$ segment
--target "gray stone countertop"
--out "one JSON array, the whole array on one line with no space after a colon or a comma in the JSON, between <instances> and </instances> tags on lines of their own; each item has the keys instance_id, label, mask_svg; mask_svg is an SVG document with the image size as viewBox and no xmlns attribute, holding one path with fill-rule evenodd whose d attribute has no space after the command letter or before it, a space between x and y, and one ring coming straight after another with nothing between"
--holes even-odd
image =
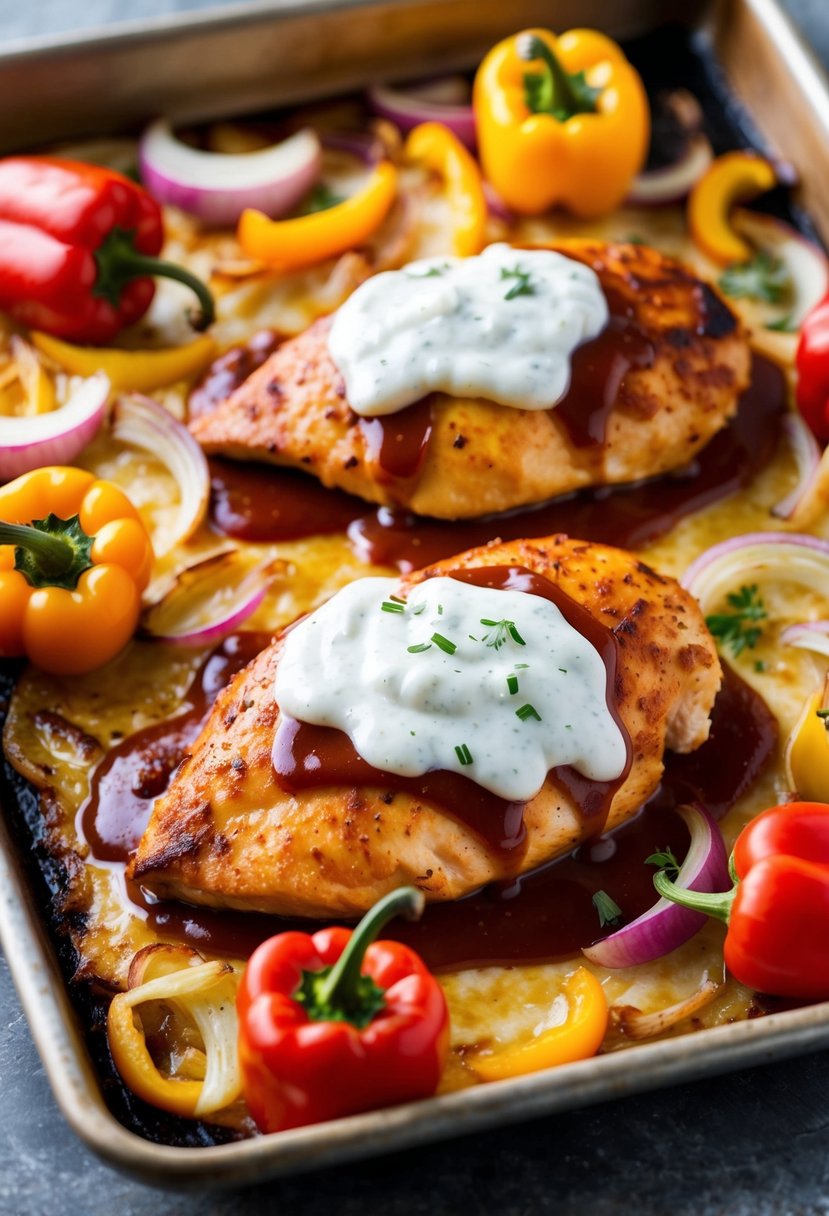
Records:
<instances>
[{"instance_id":1,"label":"gray stone countertop","mask_svg":"<svg viewBox=\"0 0 829 1216\"><path fill-rule=\"evenodd\" d=\"M243 1212L292 1216L529 1216L550 1213L577 1216L772 1216L819 1216L829 1210L829 1051L597 1106L400 1154L252 1188L184 1194L156 1191L117 1174L96 1159L78 1142L59 1114L17 1000L5 962L0 955L0 1216L242 1216ZM38 0L26 5L0 0L0 41L213 6L207 0ZM784 0L823 64L829 64L829 8L824 0Z\"/></svg>"}]
</instances>

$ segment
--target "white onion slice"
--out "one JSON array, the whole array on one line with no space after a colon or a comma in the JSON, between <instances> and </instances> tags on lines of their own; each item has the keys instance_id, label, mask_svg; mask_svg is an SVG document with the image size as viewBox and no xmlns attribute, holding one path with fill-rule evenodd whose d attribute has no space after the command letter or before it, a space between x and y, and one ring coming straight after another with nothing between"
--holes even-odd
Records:
<instances>
[{"instance_id":1,"label":"white onion slice","mask_svg":"<svg viewBox=\"0 0 829 1216\"><path fill-rule=\"evenodd\" d=\"M787 223L773 216L736 206L730 214L730 222L739 235L743 236L755 247L780 260L785 267L791 282L791 300L787 310L791 327L800 327L807 314L829 293L829 261L823 250Z\"/></svg>"},{"instance_id":2,"label":"white onion slice","mask_svg":"<svg viewBox=\"0 0 829 1216\"><path fill-rule=\"evenodd\" d=\"M104 373L97 373L84 381L62 407L46 413L23 416L0 416L0 479L8 480L45 465L70 464L96 434L106 415L110 383Z\"/></svg>"},{"instance_id":3,"label":"white onion slice","mask_svg":"<svg viewBox=\"0 0 829 1216\"><path fill-rule=\"evenodd\" d=\"M139 145L140 176L148 190L159 202L176 206L211 225L233 225L246 208L256 208L274 219L284 214L300 201L311 188L319 175L321 151L318 136L312 130L302 130L280 143L256 152L240 154L224 154L204 151L189 146L177 139L168 120L159 118L144 132Z\"/></svg>"},{"instance_id":4,"label":"white onion slice","mask_svg":"<svg viewBox=\"0 0 829 1216\"><path fill-rule=\"evenodd\" d=\"M783 428L784 434L790 445L796 462L798 478L797 483L793 490L772 509L772 513L775 517L788 520L793 516L815 483L821 460L820 448L811 430L799 414L789 413L783 420Z\"/></svg>"},{"instance_id":5,"label":"white onion slice","mask_svg":"<svg viewBox=\"0 0 829 1216\"><path fill-rule=\"evenodd\" d=\"M698 989L690 996L668 1007L647 1014L632 1006L610 1006L610 1024L626 1039L638 1041L654 1037L669 1029L691 1016L710 1003L717 994L721 986L706 975Z\"/></svg>"},{"instance_id":6,"label":"white onion slice","mask_svg":"<svg viewBox=\"0 0 829 1216\"><path fill-rule=\"evenodd\" d=\"M706 914L680 907L661 896L650 909L635 920L596 944L581 951L594 964L610 968L619 968L649 962L670 952L694 936L706 922ZM719 829L708 811L699 804L676 808L692 833L689 849L675 882L683 888L707 893L723 891L731 888L726 851Z\"/></svg>"},{"instance_id":7,"label":"white onion slice","mask_svg":"<svg viewBox=\"0 0 829 1216\"><path fill-rule=\"evenodd\" d=\"M206 515L210 494L210 475L206 457L187 429L155 400L136 394L123 395L116 403L112 432L114 437L121 442L147 451L166 466L179 485L180 501L176 525L165 543L154 540L154 550L157 557L163 556L177 544L189 539L200 525Z\"/></svg>"},{"instance_id":8,"label":"white onion slice","mask_svg":"<svg viewBox=\"0 0 829 1216\"><path fill-rule=\"evenodd\" d=\"M794 624L781 631L780 640L785 644L829 656L829 620L819 620Z\"/></svg>"},{"instance_id":9,"label":"white onion slice","mask_svg":"<svg viewBox=\"0 0 829 1216\"><path fill-rule=\"evenodd\" d=\"M436 121L448 127L467 148L474 151L477 141L474 112L471 104L457 104L435 101L430 98L430 88L433 97L435 85L432 81L430 85L415 85L404 88L396 88L385 86L376 86L368 90L368 101L374 112L392 122L405 134L423 122Z\"/></svg>"},{"instance_id":10,"label":"white onion slice","mask_svg":"<svg viewBox=\"0 0 829 1216\"><path fill-rule=\"evenodd\" d=\"M829 542L806 534L774 532L759 532L746 534L720 543L705 551L686 571L681 580L682 585L697 598L704 614L737 583L760 582L775 578L800 583L825 595L829 589Z\"/></svg>"},{"instance_id":11,"label":"white onion slice","mask_svg":"<svg viewBox=\"0 0 829 1216\"><path fill-rule=\"evenodd\" d=\"M142 623L144 632L161 642L186 646L205 646L227 636L247 620L259 606L274 579L285 567L279 560L261 562L251 567L250 559L237 550L216 554L180 572L171 588L160 600L145 611Z\"/></svg>"},{"instance_id":12,"label":"white onion slice","mask_svg":"<svg viewBox=\"0 0 829 1216\"><path fill-rule=\"evenodd\" d=\"M713 159L713 149L707 136L702 131L690 135L678 160L668 165L640 173L633 182L625 203L635 206L663 206L682 201L706 171Z\"/></svg>"}]
</instances>

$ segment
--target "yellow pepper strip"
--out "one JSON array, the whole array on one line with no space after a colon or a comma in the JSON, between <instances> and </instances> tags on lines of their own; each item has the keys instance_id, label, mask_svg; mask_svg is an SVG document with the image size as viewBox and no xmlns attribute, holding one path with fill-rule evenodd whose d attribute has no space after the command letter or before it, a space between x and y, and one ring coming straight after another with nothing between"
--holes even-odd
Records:
<instances>
[{"instance_id":1,"label":"yellow pepper strip","mask_svg":"<svg viewBox=\"0 0 829 1216\"><path fill-rule=\"evenodd\" d=\"M536 215L559 203L578 216L593 217L610 212L621 204L647 153L650 127L649 109L642 81L615 42L594 30L574 29L556 38L549 30L531 29L503 40L486 55L477 72L473 94L480 158L484 175L510 209L522 214Z\"/></svg>"},{"instance_id":2,"label":"yellow pepper strip","mask_svg":"<svg viewBox=\"0 0 829 1216\"><path fill-rule=\"evenodd\" d=\"M519 1076L590 1057L598 1051L606 1033L608 1018L608 1005L602 986L592 973L581 966L564 980L563 992L568 1004L568 1014L565 1022L542 1032L531 1040L488 1056L481 1056L471 1061L471 1066L481 1079L490 1081Z\"/></svg>"},{"instance_id":3,"label":"yellow pepper strip","mask_svg":"<svg viewBox=\"0 0 829 1216\"><path fill-rule=\"evenodd\" d=\"M412 129L405 146L405 155L410 160L420 162L444 178L453 219L453 253L461 257L471 256L480 252L486 240L487 207L480 170L474 158L456 136L444 124L429 121Z\"/></svg>"},{"instance_id":4,"label":"yellow pepper strip","mask_svg":"<svg viewBox=\"0 0 829 1216\"><path fill-rule=\"evenodd\" d=\"M826 720L819 712L829 707L829 676L825 686L807 699L797 723L794 728L787 744L785 758L786 770L791 789L801 801L829 802L829 732L826 725Z\"/></svg>"},{"instance_id":5,"label":"yellow pepper strip","mask_svg":"<svg viewBox=\"0 0 829 1216\"><path fill-rule=\"evenodd\" d=\"M390 161L382 161L375 167L363 189L343 202L319 212L283 220L272 220L261 211L250 209L243 211L238 224L237 238L242 249L247 256L283 271L292 271L313 265L363 244L381 225L396 198L397 190L397 171Z\"/></svg>"},{"instance_id":6,"label":"yellow pepper strip","mask_svg":"<svg viewBox=\"0 0 829 1216\"><path fill-rule=\"evenodd\" d=\"M202 335L182 346L168 349L133 350L76 346L41 332L34 332L31 339L37 349L69 373L88 377L99 371L105 372L114 391L149 392L196 376L212 361L216 350L215 340L208 335Z\"/></svg>"},{"instance_id":7,"label":"yellow pepper strip","mask_svg":"<svg viewBox=\"0 0 829 1216\"><path fill-rule=\"evenodd\" d=\"M736 151L727 153L715 159L693 188L688 201L688 222L693 241L701 251L714 261L722 265L744 262L752 258L755 252L745 239L737 233L730 223L730 212L736 204L750 200L774 187L777 179L774 168L768 160L754 153Z\"/></svg>"},{"instance_id":8,"label":"yellow pepper strip","mask_svg":"<svg viewBox=\"0 0 829 1216\"><path fill-rule=\"evenodd\" d=\"M117 1070L128 1087L146 1102L181 1116L198 1117L227 1106L239 1096L241 1084L236 1051L235 974L229 965L218 960L192 965L182 959L175 971L162 970L156 977L116 995L110 1005L107 1021L109 1047ZM181 1007L192 1015L203 1035L211 1044L206 1043L207 1067L204 1081L162 1075L148 1050L144 1033L133 1012L141 1005L155 999ZM223 1075L218 1086L209 1078L211 1049L222 1056L218 1063ZM202 1029L219 1015L226 1024L217 1037ZM204 1098L208 1085L214 1091L212 1097Z\"/></svg>"}]
</instances>

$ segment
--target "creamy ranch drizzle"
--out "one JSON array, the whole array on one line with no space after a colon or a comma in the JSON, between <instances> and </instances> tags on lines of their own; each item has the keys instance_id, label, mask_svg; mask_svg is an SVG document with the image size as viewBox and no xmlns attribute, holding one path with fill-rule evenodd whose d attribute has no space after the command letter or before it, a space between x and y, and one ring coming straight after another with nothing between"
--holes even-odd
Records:
<instances>
[{"instance_id":1,"label":"creamy ranch drizzle","mask_svg":"<svg viewBox=\"0 0 829 1216\"><path fill-rule=\"evenodd\" d=\"M591 781L610 781L620 776L626 763L626 743L606 701L606 669L599 654L550 601L519 591L486 588L448 578L431 578L412 588L405 603L397 599L399 584L394 579L366 578L351 583L286 634L275 682L275 697L283 713L300 721L337 728L347 734L361 757L379 770L411 778L440 768L461 774L502 798L523 803L539 792L551 768L570 764Z\"/></svg>"},{"instance_id":2,"label":"creamy ranch drizzle","mask_svg":"<svg viewBox=\"0 0 829 1216\"><path fill-rule=\"evenodd\" d=\"M550 250L519 250L497 243L476 257L427 259L370 278L355 291L336 313L329 335L329 352L344 378L348 402L355 413L369 418L399 411L435 390L458 396L481 397L522 410L549 410L566 394L570 380L570 356L577 346L597 336L608 322L608 305L594 270Z\"/></svg>"}]
</instances>

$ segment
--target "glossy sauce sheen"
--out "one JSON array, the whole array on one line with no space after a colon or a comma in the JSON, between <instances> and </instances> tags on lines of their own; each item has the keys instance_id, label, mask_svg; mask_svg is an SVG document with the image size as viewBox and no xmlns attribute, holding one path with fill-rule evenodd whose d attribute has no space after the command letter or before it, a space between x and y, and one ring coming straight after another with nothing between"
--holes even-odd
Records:
<instances>
[{"instance_id":1,"label":"glossy sauce sheen","mask_svg":"<svg viewBox=\"0 0 829 1216\"><path fill-rule=\"evenodd\" d=\"M598 926L591 896L601 888L622 908L627 923L653 904L652 868L643 863L651 852L669 846L681 857L687 847L687 830L672 808L695 797L705 801L715 815L720 817L754 781L773 755L777 741L777 722L761 697L726 666L724 683L713 710L711 738L694 755L680 757L668 753L662 785L640 814L607 837L594 838L571 854L529 875L491 886L455 904L430 906L419 924L395 923L383 935L411 942L432 967L446 971L474 965L539 962L572 956L598 936ZM91 849L91 859L123 869L149 818L152 800L160 792L199 731L220 688L268 642L268 636L244 633L232 636L206 658L179 716L131 736L111 750L94 774L91 795L79 814L79 830ZM183 941L199 949L230 957L247 957L266 937L293 927L314 932L323 922L301 922L262 914L215 910L152 900L135 884L127 884L129 898L163 940Z\"/></svg>"},{"instance_id":2,"label":"glossy sauce sheen","mask_svg":"<svg viewBox=\"0 0 829 1216\"><path fill-rule=\"evenodd\" d=\"M212 459L212 525L224 534L252 541L283 541L345 530L360 557L375 564L396 566L405 573L499 537L504 540L564 533L587 540L635 549L669 532L681 518L724 498L750 482L768 463L777 445L786 405L786 384L783 372L768 360L755 355L751 385L743 395L735 418L711 440L686 469L631 487L602 487L499 516L454 523L423 519L403 510L384 508L368 510L365 503L338 491L327 490L306 474L260 465Z\"/></svg>"},{"instance_id":3,"label":"glossy sauce sheen","mask_svg":"<svg viewBox=\"0 0 829 1216\"><path fill-rule=\"evenodd\" d=\"M391 791L403 791L428 800L478 835L493 853L500 854L510 867L519 865L526 835L523 823L523 803L508 801L463 775L438 769L413 778L378 770L360 756L348 735L334 728L301 722L283 715L276 730L273 753L276 782L290 794L306 788L357 785L372 786ZM522 592L549 601L557 607L568 624L590 643L603 661L606 673L605 696L607 707L621 734L626 754L622 772L612 781L588 781L568 765L551 769L549 779L573 799L583 817L592 821L592 832L600 833L614 796L630 772L632 754L629 736L618 714L613 693L619 648L613 633L551 581L524 568L504 566L444 571L445 576L474 586Z\"/></svg>"}]
</instances>

